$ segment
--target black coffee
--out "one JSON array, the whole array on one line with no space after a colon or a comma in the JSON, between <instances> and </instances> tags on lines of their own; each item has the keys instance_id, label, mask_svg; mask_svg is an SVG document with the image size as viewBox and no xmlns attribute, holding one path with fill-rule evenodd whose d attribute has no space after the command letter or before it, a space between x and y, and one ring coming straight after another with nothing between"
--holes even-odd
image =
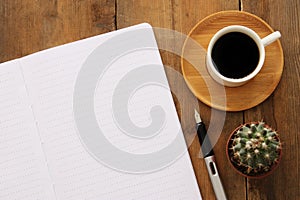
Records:
<instances>
[{"instance_id":1,"label":"black coffee","mask_svg":"<svg viewBox=\"0 0 300 200\"><path fill-rule=\"evenodd\" d=\"M259 50L256 43L254 42L252 38L245 34L238 32L232 32L224 35L217 40L212 50L212 59L214 63L215 67L219 72L221 74L226 77L231 78L242 78L248 75L255 70L259 60Z\"/></svg>"}]
</instances>

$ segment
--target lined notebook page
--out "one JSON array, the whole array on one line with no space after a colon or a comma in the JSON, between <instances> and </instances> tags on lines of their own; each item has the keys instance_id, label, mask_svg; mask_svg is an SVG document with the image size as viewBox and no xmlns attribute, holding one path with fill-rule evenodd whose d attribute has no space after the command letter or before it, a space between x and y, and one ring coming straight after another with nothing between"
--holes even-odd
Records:
<instances>
[{"instance_id":1,"label":"lined notebook page","mask_svg":"<svg viewBox=\"0 0 300 200\"><path fill-rule=\"evenodd\" d=\"M35 123L34 117L30 106L20 66L18 60L14 60L6 63L0 64L0 199L55 199L52 186L52 182L49 176L47 165Z\"/></svg>"},{"instance_id":2,"label":"lined notebook page","mask_svg":"<svg viewBox=\"0 0 300 200\"><path fill-rule=\"evenodd\" d=\"M115 34L119 34L125 31L148 27L148 25L143 24L123 30L83 40L44 51L22 58L21 65L28 90L29 98L33 105L33 110L49 169L49 173L53 183L56 197L63 200L76 199L201 199L189 156L187 152L171 165L156 172L144 174L132 174L115 170L97 161L83 146L77 132L73 114L73 95L75 82L81 66L90 53L103 42ZM130 70L145 64L161 64L161 73L164 73L158 50L146 50L129 54L113 63L106 73L104 78L99 81L95 95L95 111L99 126L105 131L105 136L111 143L124 151L139 154L145 154L158 151L166 146L175 138L180 126L170 92L157 86L147 87L137 91L130 100L128 109L133 122L140 126L145 126L151 122L148 114L151 107L157 104L163 107L167 112L166 131L148 140L143 140L131 138L123 134L115 125L109 105L112 97L112 92L119 79ZM154 37L144 38L155 44ZM185 140L181 134L183 145Z\"/></svg>"}]
</instances>

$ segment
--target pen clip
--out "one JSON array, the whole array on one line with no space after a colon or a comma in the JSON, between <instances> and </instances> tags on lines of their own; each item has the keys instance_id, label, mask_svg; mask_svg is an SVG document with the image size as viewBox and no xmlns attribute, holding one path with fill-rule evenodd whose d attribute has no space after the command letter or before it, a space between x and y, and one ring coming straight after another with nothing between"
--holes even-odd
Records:
<instances>
[{"instance_id":1,"label":"pen clip","mask_svg":"<svg viewBox=\"0 0 300 200\"><path fill-rule=\"evenodd\" d=\"M212 185L214 192L218 200L225 200L227 199L226 196L224 189L222 185L221 180L219 176L217 166L216 168L215 160L214 156L208 156L210 157L206 157L205 160L206 166L209 173L209 175Z\"/></svg>"}]
</instances>

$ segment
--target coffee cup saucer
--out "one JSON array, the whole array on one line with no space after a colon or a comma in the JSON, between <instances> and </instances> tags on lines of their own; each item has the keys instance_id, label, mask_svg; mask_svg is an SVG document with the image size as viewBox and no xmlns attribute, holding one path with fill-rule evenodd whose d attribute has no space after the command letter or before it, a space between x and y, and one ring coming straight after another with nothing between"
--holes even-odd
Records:
<instances>
[{"instance_id":1,"label":"coffee cup saucer","mask_svg":"<svg viewBox=\"0 0 300 200\"><path fill-rule=\"evenodd\" d=\"M252 29L262 38L268 35L274 31L267 23L260 18L252 14L241 11L223 11L221 12L215 13L201 20L190 32L188 36L203 47L203 51L202 55L198 55L199 51L193 50L194 46L185 43L182 51L181 64L182 72L185 80L192 93L201 101L209 106L220 110L229 111L240 111L252 108L267 99L273 92L276 88L281 78L284 62L284 58L281 44L279 40L274 42L265 48L266 55L264 64L260 72L252 79L244 85L237 87L226 87L214 81L210 76L206 69L205 60L205 53L210 40L217 31L229 25L239 25L246 26ZM197 67L191 64L191 63L198 63ZM188 61L184 59L188 57Z\"/></svg>"}]
</instances>

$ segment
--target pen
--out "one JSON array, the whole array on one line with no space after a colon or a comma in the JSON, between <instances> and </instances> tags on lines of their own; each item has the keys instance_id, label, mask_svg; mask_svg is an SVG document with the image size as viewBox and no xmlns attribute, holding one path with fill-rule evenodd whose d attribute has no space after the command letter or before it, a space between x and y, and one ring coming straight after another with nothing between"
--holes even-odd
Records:
<instances>
[{"instance_id":1,"label":"pen","mask_svg":"<svg viewBox=\"0 0 300 200\"><path fill-rule=\"evenodd\" d=\"M216 165L214 154L211 144L208 137L206 137L207 135L206 129L204 124L201 119L199 114L195 108L195 116L197 133L201 147L203 155L209 175L215 195L218 200L225 200L227 199L218 172Z\"/></svg>"}]
</instances>

